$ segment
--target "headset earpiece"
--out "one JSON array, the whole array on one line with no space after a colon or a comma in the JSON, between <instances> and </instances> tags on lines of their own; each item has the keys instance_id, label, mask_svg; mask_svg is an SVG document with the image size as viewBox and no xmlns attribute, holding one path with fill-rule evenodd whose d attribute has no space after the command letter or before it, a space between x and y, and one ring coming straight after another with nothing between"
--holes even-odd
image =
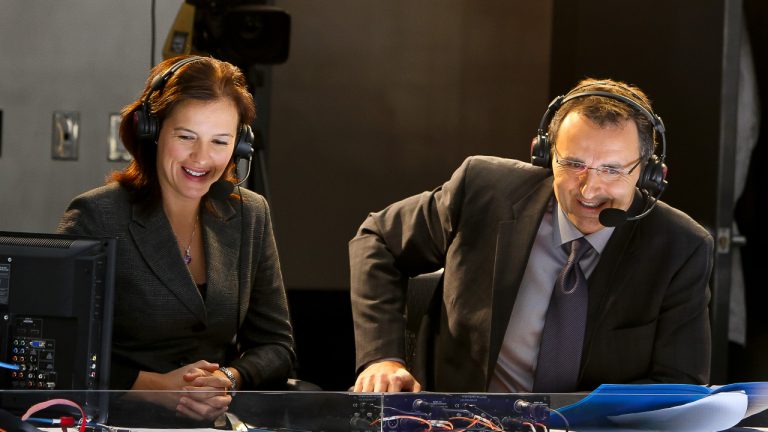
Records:
<instances>
[{"instance_id":1,"label":"headset earpiece","mask_svg":"<svg viewBox=\"0 0 768 432\"><path fill-rule=\"evenodd\" d=\"M551 167L551 149L546 132L539 130L536 137L533 139L531 147L531 163L535 166L547 168Z\"/></svg>"},{"instance_id":2,"label":"headset earpiece","mask_svg":"<svg viewBox=\"0 0 768 432\"><path fill-rule=\"evenodd\" d=\"M654 195L659 195L665 188L667 184L666 177L667 167L656 155L652 155L641 170L637 185L640 189L644 189Z\"/></svg>"},{"instance_id":3,"label":"headset earpiece","mask_svg":"<svg viewBox=\"0 0 768 432\"><path fill-rule=\"evenodd\" d=\"M254 139L254 134L251 127L246 124L241 124L239 128L238 134L233 155L235 160L242 159L248 159L250 160L254 151L253 147Z\"/></svg>"},{"instance_id":4,"label":"headset earpiece","mask_svg":"<svg viewBox=\"0 0 768 432\"><path fill-rule=\"evenodd\" d=\"M541 119L537 134L532 143L531 148L531 163L535 166L546 168L551 168L551 161L552 157L551 144L548 137L548 126L553 116L565 100L565 96L561 95L552 100L548 106L547 110Z\"/></svg>"},{"instance_id":5,"label":"headset earpiece","mask_svg":"<svg viewBox=\"0 0 768 432\"><path fill-rule=\"evenodd\" d=\"M146 104L142 103L141 107L133 113L133 122L134 134L137 140L141 142L156 142L159 132L159 128L157 118L150 113Z\"/></svg>"}]
</instances>

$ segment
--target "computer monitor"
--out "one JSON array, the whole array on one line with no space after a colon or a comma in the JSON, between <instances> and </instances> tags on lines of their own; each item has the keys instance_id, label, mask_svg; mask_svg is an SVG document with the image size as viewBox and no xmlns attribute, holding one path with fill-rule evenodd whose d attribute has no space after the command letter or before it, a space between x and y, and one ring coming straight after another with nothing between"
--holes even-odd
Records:
<instances>
[{"instance_id":1,"label":"computer monitor","mask_svg":"<svg viewBox=\"0 0 768 432\"><path fill-rule=\"evenodd\" d=\"M84 392L78 390L108 390L109 379L115 271L116 241L111 239L32 233L0 232L0 363L0 386L2 397L0 404L4 409L22 412L37 402L66 394L83 407L88 417L100 423L107 421L108 392Z\"/></svg>"}]
</instances>

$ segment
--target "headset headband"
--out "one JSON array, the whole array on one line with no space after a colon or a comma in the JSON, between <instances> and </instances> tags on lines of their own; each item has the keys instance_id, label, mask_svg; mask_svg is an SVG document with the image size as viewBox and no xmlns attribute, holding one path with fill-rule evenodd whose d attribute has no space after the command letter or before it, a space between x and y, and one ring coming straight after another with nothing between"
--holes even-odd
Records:
<instances>
[{"instance_id":1,"label":"headset headband","mask_svg":"<svg viewBox=\"0 0 768 432\"><path fill-rule=\"evenodd\" d=\"M666 145L665 126L661 117L635 100L620 94L606 91L578 91L584 88L600 85L619 87L613 84L606 82L595 82L579 87L564 95L558 96L550 103L544 116L542 118L538 130L539 135L547 135L545 128L548 128L552 118L562 105L574 99L591 96L604 97L620 101L632 107L644 115L650 122L655 131L657 132L661 142L661 153L658 160L662 163L666 160ZM629 92L640 100L641 98L633 91L624 87L620 87Z\"/></svg>"}]
</instances>

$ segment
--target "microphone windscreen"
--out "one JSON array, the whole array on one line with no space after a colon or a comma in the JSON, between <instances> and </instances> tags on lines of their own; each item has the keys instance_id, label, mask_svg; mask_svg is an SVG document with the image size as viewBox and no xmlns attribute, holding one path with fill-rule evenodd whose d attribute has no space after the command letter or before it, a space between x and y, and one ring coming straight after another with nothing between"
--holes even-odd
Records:
<instances>
[{"instance_id":1,"label":"microphone windscreen","mask_svg":"<svg viewBox=\"0 0 768 432\"><path fill-rule=\"evenodd\" d=\"M606 227L616 227L622 224L627 220L628 216L627 212L623 210L615 208L608 208L601 211L599 215L599 220L602 225Z\"/></svg>"},{"instance_id":2,"label":"microphone windscreen","mask_svg":"<svg viewBox=\"0 0 768 432\"><path fill-rule=\"evenodd\" d=\"M234 185L230 182L226 180L221 179L211 184L209 191L209 195L214 199L221 201L225 201L234 190Z\"/></svg>"}]
</instances>

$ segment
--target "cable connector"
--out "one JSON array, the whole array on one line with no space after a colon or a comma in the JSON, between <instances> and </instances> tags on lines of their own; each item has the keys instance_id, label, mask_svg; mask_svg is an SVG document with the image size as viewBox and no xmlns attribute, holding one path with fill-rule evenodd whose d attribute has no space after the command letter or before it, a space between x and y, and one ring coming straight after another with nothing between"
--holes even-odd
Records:
<instances>
[{"instance_id":1,"label":"cable connector","mask_svg":"<svg viewBox=\"0 0 768 432\"><path fill-rule=\"evenodd\" d=\"M551 410L545 403L529 402L519 399L514 402L514 410L519 413L529 418L536 420L546 420Z\"/></svg>"},{"instance_id":2,"label":"cable connector","mask_svg":"<svg viewBox=\"0 0 768 432\"><path fill-rule=\"evenodd\" d=\"M70 416L61 416L59 420L60 426L63 428L74 427L76 423L74 418Z\"/></svg>"}]
</instances>

